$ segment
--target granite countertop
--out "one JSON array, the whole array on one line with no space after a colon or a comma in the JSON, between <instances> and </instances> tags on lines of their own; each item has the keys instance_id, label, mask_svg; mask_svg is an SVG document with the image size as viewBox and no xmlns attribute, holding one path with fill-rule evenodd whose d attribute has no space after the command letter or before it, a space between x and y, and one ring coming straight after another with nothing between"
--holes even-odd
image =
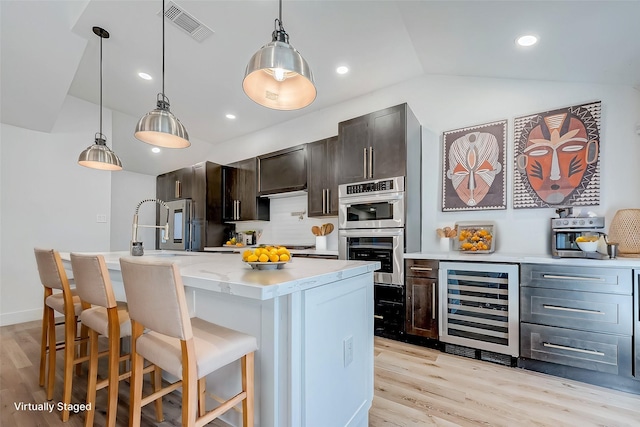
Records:
<instances>
[{"instance_id":1,"label":"granite countertop","mask_svg":"<svg viewBox=\"0 0 640 427\"><path fill-rule=\"evenodd\" d=\"M630 268L640 268L640 258L630 258L620 257L613 259L564 258L554 258L550 255L542 254L508 254L497 252L489 254L480 254L466 253L458 251L440 252L423 252L405 253L404 259L429 259L445 261L466 261L514 263L546 264L576 266Z\"/></svg>"},{"instance_id":2,"label":"granite countertop","mask_svg":"<svg viewBox=\"0 0 640 427\"><path fill-rule=\"evenodd\" d=\"M261 300L265 300L324 285L380 269L380 262L373 262L321 259L294 258L280 270L254 270L247 264L242 262L241 254L170 251L145 251L143 259L175 262L180 268L180 272L185 286ZM119 276L120 269L119 258L131 256L128 251L102 253L108 268L112 273L113 281L120 279L112 272L117 271ZM70 261L69 253L60 253L62 261Z\"/></svg>"}]
</instances>

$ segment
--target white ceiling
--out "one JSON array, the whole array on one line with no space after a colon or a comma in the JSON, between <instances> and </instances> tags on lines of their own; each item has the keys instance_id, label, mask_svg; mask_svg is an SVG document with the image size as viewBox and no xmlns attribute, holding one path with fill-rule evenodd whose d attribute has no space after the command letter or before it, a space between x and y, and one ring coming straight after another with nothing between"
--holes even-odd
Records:
<instances>
[{"instance_id":1,"label":"white ceiling","mask_svg":"<svg viewBox=\"0 0 640 427\"><path fill-rule=\"evenodd\" d=\"M640 87L640 1L318 1L284 0L282 19L292 44L309 62L316 80L318 96L312 105L299 111L271 111L252 102L242 92L242 80L247 60L263 45L269 42L278 10L278 1L209 1L175 0L176 4L216 32L200 43L166 20L166 91L173 113L184 123L193 139L204 141L193 149L203 152L220 143L424 74L436 74L617 84ZM155 107L156 94L161 91L161 1L70 0L22 1L0 0L1 28L1 122L40 131L50 131L67 94L99 104L99 38L92 33L92 26L104 27L112 36L103 42L104 68L104 106L122 114L114 114L114 126L122 121L131 127L131 136L117 135L137 142L132 135L136 120ZM145 160L148 146L140 142L126 157L125 170L154 174L172 169L161 161L152 167ZM518 48L513 40L527 31L540 35L539 45L529 49ZM336 74L335 68L345 63L352 71L343 77ZM136 76L142 70L156 77L150 83ZM114 143L114 150L125 159L124 149ZM234 122L225 118L226 112L238 115Z\"/></svg>"}]
</instances>

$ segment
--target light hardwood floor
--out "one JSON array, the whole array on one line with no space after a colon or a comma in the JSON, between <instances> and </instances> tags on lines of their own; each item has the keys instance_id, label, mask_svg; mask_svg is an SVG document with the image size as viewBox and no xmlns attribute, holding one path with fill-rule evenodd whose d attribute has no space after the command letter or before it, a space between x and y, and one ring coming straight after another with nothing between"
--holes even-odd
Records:
<instances>
[{"instance_id":1,"label":"light hardwood floor","mask_svg":"<svg viewBox=\"0 0 640 427\"><path fill-rule=\"evenodd\" d=\"M375 337L375 395L370 414L370 427L419 426L576 426L640 426L640 395L628 394L542 374L446 354L435 350ZM19 402L41 403L46 401L44 389L38 387L38 374L40 325L38 321L0 328L0 426L83 426L83 414L72 414L68 423L62 423L58 412L16 411L14 404ZM176 395L164 398L165 422L155 424L152 404L143 409L143 426L180 426L180 401ZM128 387L124 382L120 388L118 426L126 426L128 421ZM85 401L86 377L74 376L72 402L79 403ZM107 393L100 391L98 397L95 425L103 425ZM58 402L61 396L60 383L56 383L53 402ZM58 354L58 380L61 380L62 354ZM228 426L220 421L210 426ZM107 367L102 360L100 369ZM312 427L337 427L333 426L307 426Z\"/></svg>"}]
</instances>

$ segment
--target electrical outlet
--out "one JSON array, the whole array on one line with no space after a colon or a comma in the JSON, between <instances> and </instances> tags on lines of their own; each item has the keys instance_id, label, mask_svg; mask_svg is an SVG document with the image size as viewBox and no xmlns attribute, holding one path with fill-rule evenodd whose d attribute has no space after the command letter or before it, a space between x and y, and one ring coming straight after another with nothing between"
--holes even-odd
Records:
<instances>
[{"instance_id":1,"label":"electrical outlet","mask_svg":"<svg viewBox=\"0 0 640 427\"><path fill-rule=\"evenodd\" d=\"M97 214L96 221L98 223L106 223L107 221L107 215L105 214Z\"/></svg>"},{"instance_id":2,"label":"electrical outlet","mask_svg":"<svg viewBox=\"0 0 640 427\"><path fill-rule=\"evenodd\" d=\"M346 367L352 363L353 359L353 338L354 337L350 336L343 340L343 351L344 367Z\"/></svg>"}]
</instances>

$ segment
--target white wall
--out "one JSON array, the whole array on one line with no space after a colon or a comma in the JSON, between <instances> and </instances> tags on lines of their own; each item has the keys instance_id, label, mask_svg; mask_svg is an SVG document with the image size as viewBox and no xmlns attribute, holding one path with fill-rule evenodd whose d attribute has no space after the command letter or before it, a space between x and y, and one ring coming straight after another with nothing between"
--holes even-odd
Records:
<instances>
[{"instance_id":1,"label":"white wall","mask_svg":"<svg viewBox=\"0 0 640 427\"><path fill-rule=\"evenodd\" d=\"M60 251L104 251L110 248L110 223L96 223L97 214L109 214L111 207L111 173L89 169L78 165L77 159L81 151L94 142L94 135L97 130L99 110L98 106L68 96L60 115L51 133L37 132L2 124L0 130L1 171L2 229L0 240L1 257L0 306L0 324L11 324L41 318L43 293L36 266L33 251L34 247L54 248ZM108 144L110 139L111 115L105 110L103 121Z\"/></svg>"},{"instance_id":2,"label":"white wall","mask_svg":"<svg viewBox=\"0 0 640 427\"><path fill-rule=\"evenodd\" d=\"M89 169L78 165L77 159L82 150L94 143L94 135L98 130L99 106L68 96L51 133L38 132L4 124L0 125L1 196L0 275L0 325L18 323L42 318L42 290L33 253L33 247L53 248L61 252L80 251L127 251L131 240L132 222L136 206L141 200L155 197L155 176L124 171L108 172ZM155 205L145 204L139 210L139 224L155 224ZM147 250L155 249L155 229L141 228L137 234ZM103 132L107 137L107 145L114 147L112 135L112 111L103 109ZM97 223L97 214L106 215L107 223ZM126 168L127 158L122 158Z\"/></svg>"},{"instance_id":3,"label":"white wall","mask_svg":"<svg viewBox=\"0 0 640 427\"><path fill-rule=\"evenodd\" d=\"M640 208L640 137L636 132L636 125L640 120L640 91L624 86L445 76L423 76L303 117L217 146L209 160L220 163L226 163L302 143L310 142L337 134L337 122L404 102L408 103L423 127L423 237L423 251L438 251L440 246L434 229L448 225L452 226L456 221L493 220L497 222L497 250L502 252L544 254L549 252L548 236L549 218L555 216L554 209L512 209L513 147L513 119L519 116L597 100L602 100L601 145L601 205L588 208L610 221L619 208ZM507 210L488 211L441 212L441 136L443 132L467 126L485 123L508 118L507 151Z\"/></svg>"}]
</instances>

